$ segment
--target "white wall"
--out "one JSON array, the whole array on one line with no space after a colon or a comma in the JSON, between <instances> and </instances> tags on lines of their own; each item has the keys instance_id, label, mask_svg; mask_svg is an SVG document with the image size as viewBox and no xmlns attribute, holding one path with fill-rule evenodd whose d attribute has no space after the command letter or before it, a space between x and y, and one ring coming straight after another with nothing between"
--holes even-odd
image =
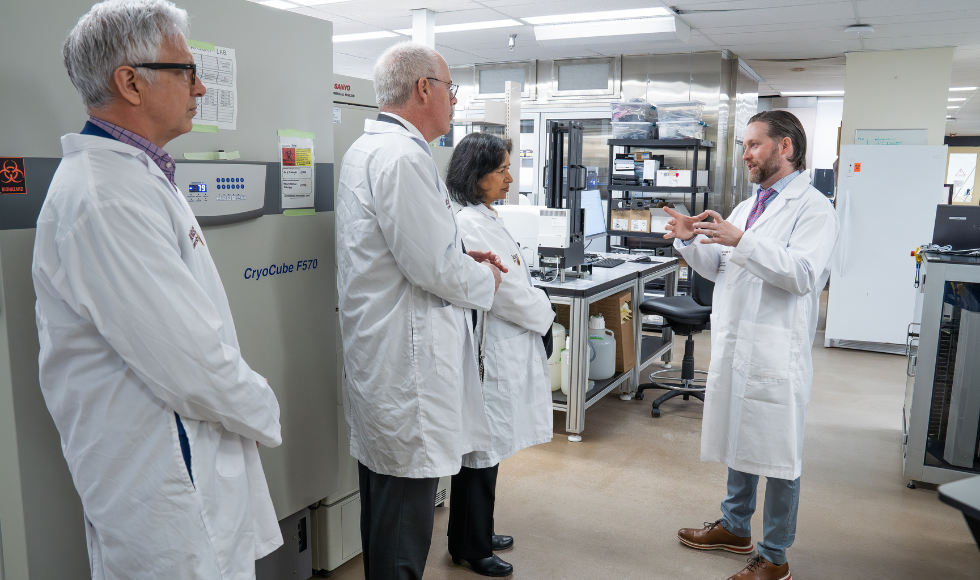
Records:
<instances>
[{"instance_id":1,"label":"white wall","mask_svg":"<svg viewBox=\"0 0 980 580\"><path fill-rule=\"evenodd\" d=\"M815 169L831 169L837 157L837 146L838 132L843 117L844 97L818 97L817 102L815 124L812 147L813 153L812 162L809 166Z\"/></svg>"},{"instance_id":2,"label":"white wall","mask_svg":"<svg viewBox=\"0 0 980 580\"><path fill-rule=\"evenodd\" d=\"M812 179L812 169L831 169L837 156L837 137L842 118L844 102L843 97L792 97L764 99L766 108L760 106L760 110L783 110L796 115L800 120L805 130L807 141L807 151L806 162L808 171Z\"/></svg>"},{"instance_id":3,"label":"white wall","mask_svg":"<svg viewBox=\"0 0 980 580\"><path fill-rule=\"evenodd\" d=\"M851 53L847 54L842 136L841 145L853 144L856 129L927 129L929 145L942 145L944 141L948 93L952 66L953 48L934 48L928 49Z\"/></svg>"}]
</instances>

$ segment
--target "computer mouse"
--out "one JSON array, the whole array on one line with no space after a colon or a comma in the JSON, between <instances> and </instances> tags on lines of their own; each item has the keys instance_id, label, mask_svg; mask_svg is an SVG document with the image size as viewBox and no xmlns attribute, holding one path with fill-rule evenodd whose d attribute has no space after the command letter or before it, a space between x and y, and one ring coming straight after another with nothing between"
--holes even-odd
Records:
<instances>
[{"instance_id":1,"label":"computer mouse","mask_svg":"<svg viewBox=\"0 0 980 580\"><path fill-rule=\"evenodd\" d=\"M646 255L644 255L640 257L635 259L634 262L650 262L652 261L650 257Z\"/></svg>"}]
</instances>

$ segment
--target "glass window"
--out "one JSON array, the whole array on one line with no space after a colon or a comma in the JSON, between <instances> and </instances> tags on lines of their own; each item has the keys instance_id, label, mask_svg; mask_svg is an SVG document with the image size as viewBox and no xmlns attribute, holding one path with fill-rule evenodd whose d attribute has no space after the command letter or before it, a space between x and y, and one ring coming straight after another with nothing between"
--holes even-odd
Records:
<instances>
[{"instance_id":1,"label":"glass window","mask_svg":"<svg viewBox=\"0 0 980 580\"><path fill-rule=\"evenodd\" d=\"M525 79L525 68L522 67L518 68L496 69L489 69L479 70L479 94L496 94L505 92L505 82L510 81L520 83L522 92Z\"/></svg>"},{"instance_id":2,"label":"glass window","mask_svg":"<svg viewBox=\"0 0 980 580\"><path fill-rule=\"evenodd\" d=\"M558 91L589 90L607 90L609 86L611 62L601 62L599 63L577 64L568 64L558 65Z\"/></svg>"}]
</instances>

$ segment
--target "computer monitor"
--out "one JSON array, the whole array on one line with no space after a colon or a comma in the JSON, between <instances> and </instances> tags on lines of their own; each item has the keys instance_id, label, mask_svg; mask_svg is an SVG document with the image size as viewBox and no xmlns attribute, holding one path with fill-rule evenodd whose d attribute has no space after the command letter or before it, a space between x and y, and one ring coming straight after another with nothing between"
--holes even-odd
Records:
<instances>
[{"instance_id":1,"label":"computer monitor","mask_svg":"<svg viewBox=\"0 0 980 580\"><path fill-rule=\"evenodd\" d=\"M600 193L598 190L585 190L581 192L581 204L585 212L584 235L587 240L606 235L606 221Z\"/></svg>"}]
</instances>

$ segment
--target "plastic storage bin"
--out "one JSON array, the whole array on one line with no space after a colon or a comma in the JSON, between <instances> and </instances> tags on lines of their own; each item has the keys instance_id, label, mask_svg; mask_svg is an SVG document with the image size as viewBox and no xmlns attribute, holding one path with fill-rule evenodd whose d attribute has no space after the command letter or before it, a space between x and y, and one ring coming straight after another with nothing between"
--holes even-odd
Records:
<instances>
[{"instance_id":1,"label":"plastic storage bin","mask_svg":"<svg viewBox=\"0 0 980 580\"><path fill-rule=\"evenodd\" d=\"M653 122L612 122L613 139L649 139L653 126Z\"/></svg>"},{"instance_id":2,"label":"plastic storage bin","mask_svg":"<svg viewBox=\"0 0 980 580\"><path fill-rule=\"evenodd\" d=\"M689 101L687 102L659 103L656 106L658 114L658 121L664 122L687 121L700 121L702 118L704 103L699 101Z\"/></svg>"},{"instance_id":3,"label":"plastic storage bin","mask_svg":"<svg viewBox=\"0 0 980 580\"><path fill-rule=\"evenodd\" d=\"M706 124L702 121L677 121L673 122L658 122L659 139L704 139Z\"/></svg>"},{"instance_id":4,"label":"plastic storage bin","mask_svg":"<svg viewBox=\"0 0 980 580\"><path fill-rule=\"evenodd\" d=\"M657 116L655 107L646 101L613 101L611 104L611 120L614 122L653 122L657 120Z\"/></svg>"}]
</instances>

